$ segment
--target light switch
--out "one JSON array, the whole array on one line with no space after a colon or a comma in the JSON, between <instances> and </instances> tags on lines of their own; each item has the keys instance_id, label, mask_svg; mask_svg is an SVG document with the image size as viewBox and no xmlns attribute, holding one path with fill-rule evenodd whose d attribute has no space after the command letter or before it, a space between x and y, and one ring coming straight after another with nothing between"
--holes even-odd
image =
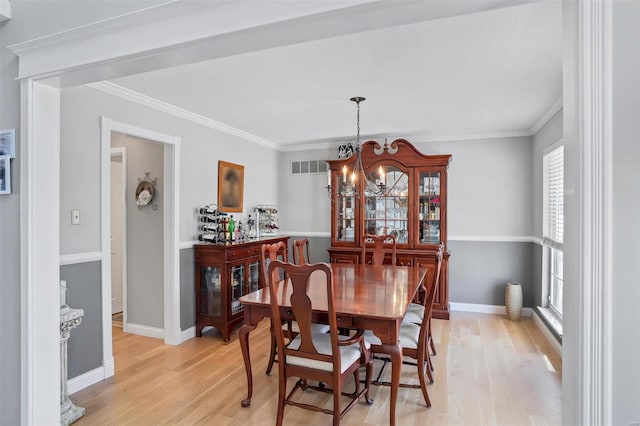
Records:
<instances>
[{"instance_id":1,"label":"light switch","mask_svg":"<svg viewBox=\"0 0 640 426\"><path fill-rule=\"evenodd\" d=\"M72 210L71 215L71 224L74 225L79 225L80 223L80 210Z\"/></svg>"}]
</instances>

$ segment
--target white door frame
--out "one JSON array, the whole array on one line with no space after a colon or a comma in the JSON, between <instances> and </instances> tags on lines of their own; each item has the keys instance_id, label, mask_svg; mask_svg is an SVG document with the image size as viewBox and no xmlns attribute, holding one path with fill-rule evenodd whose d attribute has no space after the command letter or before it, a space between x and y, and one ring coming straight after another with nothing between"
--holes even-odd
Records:
<instances>
[{"instance_id":1,"label":"white door frame","mask_svg":"<svg viewBox=\"0 0 640 426\"><path fill-rule=\"evenodd\" d=\"M110 159L117 157L121 157L122 161L122 174L121 178L122 182L122 196L123 200L122 217L122 234L121 236L123 245L121 254L122 258L122 282L122 289L123 317L122 315L123 330L126 330L127 318L127 216L126 193L126 168L127 164L125 147L112 147L110 150ZM113 312L111 308L109 312Z\"/></svg>"},{"instance_id":2,"label":"white door frame","mask_svg":"<svg viewBox=\"0 0 640 426\"><path fill-rule=\"evenodd\" d=\"M105 360L111 360L112 367L108 372L105 367L105 378L113 375L112 331L111 326L111 298L110 195L109 189L110 177L111 139L113 131L141 138L164 145L163 212L164 278L164 342L173 346L181 343L180 317L179 242L178 236L179 222L179 179L180 137L165 134L124 123L118 122L106 117L101 117L101 162L102 166L101 185L101 214L102 218L101 235L103 259L102 264L102 298L103 320L103 354Z\"/></svg>"}]
</instances>

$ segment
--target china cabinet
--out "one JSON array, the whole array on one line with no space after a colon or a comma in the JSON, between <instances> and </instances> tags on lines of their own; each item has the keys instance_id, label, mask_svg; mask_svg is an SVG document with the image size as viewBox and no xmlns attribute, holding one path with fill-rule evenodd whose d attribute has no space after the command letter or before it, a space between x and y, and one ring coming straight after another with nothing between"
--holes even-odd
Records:
<instances>
[{"instance_id":1,"label":"china cabinet","mask_svg":"<svg viewBox=\"0 0 640 426\"><path fill-rule=\"evenodd\" d=\"M331 202L331 246L329 250L331 262L357 263L361 261L361 239L364 234L394 234L397 242L397 263L404 265L422 265L429 269L427 280L433 279L432 274L435 268L437 247L441 240L446 246L434 309L434 318L449 319L448 286L448 266L450 254L446 249L447 239L447 170L452 155L427 155L420 153L408 140L398 139L385 145L372 141L362 144L360 153L367 180L353 173L357 161L355 155L347 159L328 161L330 170L329 187ZM367 260L371 253L365 249ZM385 261L390 262L390 251Z\"/></svg>"},{"instance_id":2,"label":"china cabinet","mask_svg":"<svg viewBox=\"0 0 640 426\"><path fill-rule=\"evenodd\" d=\"M212 326L218 329L223 337L224 341L229 341L229 336L234 327L243 321L243 307L238 299L242 296L265 286L260 267L261 244L272 244L281 241L288 245L288 237L277 237L253 239L238 242L194 244L195 258L196 323L196 336L201 337L203 328L207 326Z\"/></svg>"}]
</instances>

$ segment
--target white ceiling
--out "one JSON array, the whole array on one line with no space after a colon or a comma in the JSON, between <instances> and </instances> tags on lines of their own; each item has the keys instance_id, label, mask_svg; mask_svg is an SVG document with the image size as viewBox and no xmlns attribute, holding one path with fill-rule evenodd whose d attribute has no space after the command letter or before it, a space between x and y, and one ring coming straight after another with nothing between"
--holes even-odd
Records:
<instances>
[{"instance_id":1,"label":"white ceiling","mask_svg":"<svg viewBox=\"0 0 640 426\"><path fill-rule=\"evenodd\" d=\"M368 99L361 104L361 139L388 137L404 137L415 142L437 140L530 134L543 117L556 105L562 94L562 56L561 1L542 1L445 18L393 26L249 52L112 80L116 84L265 140L282 150L310 148L330 142L353 140L356 130L356 108L349 98L360 95Z\"/></svg>"}]
</instances>

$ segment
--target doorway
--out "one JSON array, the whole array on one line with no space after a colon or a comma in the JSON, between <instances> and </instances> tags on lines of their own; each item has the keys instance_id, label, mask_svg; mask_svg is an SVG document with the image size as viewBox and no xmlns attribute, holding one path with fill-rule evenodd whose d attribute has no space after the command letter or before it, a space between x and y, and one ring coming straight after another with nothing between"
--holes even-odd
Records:
<instances>
[{"instance_id":1,"label":"doorway","mask_svg":"<svg viewBox=\"0 0 640 426\"><path fill-rule=\"evenodd\" d=\"M126 248L127 244L126 235L126 212L127 208L125 195L126 187L126 148L111 148L111 164L110 168L111 176L110 182L111 222L111 305L112 325L122 328L126 321L126 291L127 265Z\"/></svg>"},{"instance_id":2,"label":"doorway","mask_svg":"<svg viewBox=\"0 0 640 426\"><path fill-rule=\"evenodd\" d=\"M125 279L123 290L123 330L161 339L167 344L174 345L181 343L179 281L179 251L178 242L179 214L178 205L180 197L179 185L180 137L164 134L102 117L101 122L101 164L102 176L101 180L102 218L101 232L102 254L112 254L111 239L111 163L112 137L114 133L118 133L144 139L162 146L163 154L163 176L162 183L158 189L163 195L160 202L163 213L161 225L162 229L161 252L163 263L161 284L162 288L163 311L160 328L147 328L141 327L131 330L129 326L131 311L126 288L132 284ZM112 335L112 267L111 255L103 255L102 279L103 345L103 357L105 361L104 378L112 377L114 373ZM130 266L125 263L124 269L129 270ZM124 158L130 157L127 152ZM125 240L130 238L125 234Z\"/></svg>"}]
</instances>

